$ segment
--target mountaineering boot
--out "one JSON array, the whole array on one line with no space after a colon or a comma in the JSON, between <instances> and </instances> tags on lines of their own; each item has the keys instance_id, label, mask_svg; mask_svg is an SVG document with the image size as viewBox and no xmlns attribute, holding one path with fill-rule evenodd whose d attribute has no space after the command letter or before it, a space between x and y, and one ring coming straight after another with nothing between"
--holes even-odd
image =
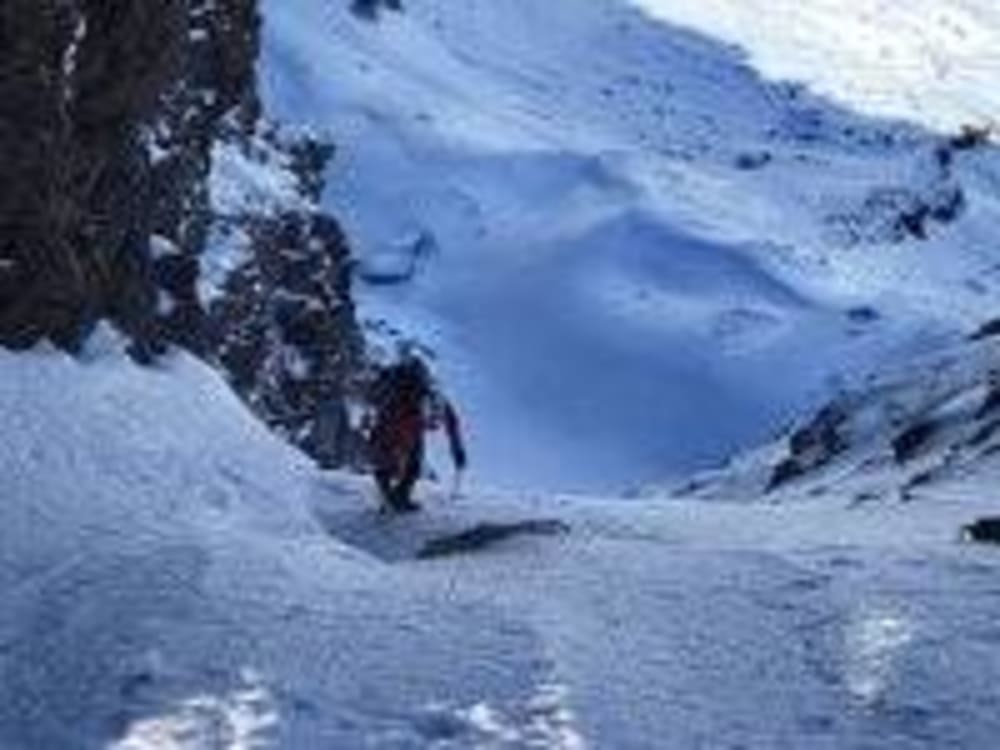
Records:
<instances>
[{"instance_id":1,"label":"mountaineering boot","mask_svg":"<svg viewBox=\"0 0 1000 750\"><path fill-rule=\"evenodd\" d=\"M410 499L399 501L393 504L393 511L400 513L410 513L422 510L422 506L416 502Z\"/></svg>"}]
</instances>

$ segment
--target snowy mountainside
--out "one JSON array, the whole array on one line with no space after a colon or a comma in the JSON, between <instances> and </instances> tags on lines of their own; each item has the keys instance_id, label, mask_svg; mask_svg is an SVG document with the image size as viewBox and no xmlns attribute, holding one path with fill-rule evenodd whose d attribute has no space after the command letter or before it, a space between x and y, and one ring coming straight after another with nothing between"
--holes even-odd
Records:
<instances>
[{"instance_id":1,"label":"snowy mountainside","mask_svg":"<svg viewBox=\"0 0 1000 750\"><path fill-rule=\"evenodd\" d=\"M445 382L469 416L479 480L538 488L457 493L425 480L417 491L423 514L380 514L371 478L321 471L251 417L215 369L175 351L140 369L123 354L125 343L102 327L76 359L43 347L17 355L0 351L0 406L10 433L0 448L0 749L5 750L429 748L433 750L741 747L755 750L992 748L1000 728L1000 595L996 549L959 541L961 525L995 510L997 324L971 342L956 336L996 313L997 151L983 145L859 115L792 85L762 80L739 50L663 23L623 0L404 1L405 11L362 21L340 2L269 0L265 7L267 103L286 119L330 136L339 149L324 202L360 246L359 271L372 333L413 334L436 351ZM702 465L756 441L808 403L828 405L790 436L691 487L687 498L554 495L544 487L623 487ZM330 253L347 260L339 228L317 216L272 218L275 272L331 278L309 228L326 229ZM216 199L294 199L268 161L216 149ZM225 278L258 293L288 296L252 275ZM823 502L691 502L758 498L771 482L773 501L821 495Z\"/></svg>"},{"instance_id":2,"label":"snowy mountainside","mask_svg":"<svg viewBox=\"0 0 1000 750\"><path fill-rule=\"evenodd\" d=\"M6 750L62 749L275 748L387 746L396 741L419 747L437 723L446 723L454 736L490 737L462 712L479 701L527 706L539 681L530 637L503 633L505 618L487 605L469 601L461 616L445 621L441 595L321 533L307 510L322 484L310 465L250 417L218 375L185 354L169 357L157 368L141 369L126 360L118 343L102 334L83 365L64 355L44 352L0 356L0 403L13 438L0 449L4 486L0 515L0 744ZM476 665L490 656L494 677L476 673ZM349 492L350 502L361 508L365 498Z\"/></svg>"},{"instance_id":3,"label":"snowy mountainside","mask_svg":"<svg viewBox=\"0 0 1000 750\"><path fill-rule=\"evenodd\" d=\"M887 3L876 0L859 0L848 7L831 0L774 3L761 0L712 0L692 4L679 0L635 0L653 14L749 48L754 65L769 77L807 81L816 90L868 113L920 121L945 130L954 130L970 121L995 120L1000 114L1000 99L992 82L1000 68L997 45L1000 40L1000 11L991 0L915 0Z\"/></svg>"},{"instance_id":4,"label":"snowy mountainside","mask_svg":"<svg viewBox=\"0 0 1000 750\"><path fill-rule=\"evenodd\" d=\"M801 84L767 80L752 68L754 56L621 0L451 3L415 0L373 22L360 20L339 4L296 0L266 3L262 87L269 109L286 120L308 124L338 145L324 202L342 220L359 253L361 310L376 331L416 337L437 353L443 378L467 412L477 477L496 486L616 490L704 467L758 442L804 407L824 401L837 378L928 347L987 316L999 303L994 227L1000 210L1000 160L993 148L954 148L955 140L898 120L879 120L820 97Z\"/></svg>"},{"instance_id":5,"label":"snowy mountainside","mask_svg":"<svg viewBox=\"0 0 1000 750\"><path fill-rule=\"evenodd\" d=\"M901 506L824 504L742 505L476 493L456 500L428 485L419 490L426 514L393 518L377 514L368 481L317 471L248 416L216 373L185 355L167 357L156 369L137 369L103 333L83 364L50 351L0 356L0 406L18 437L0 450L5 489L0 515L0 743L5 750L162 750L166 748L536 748L741 746L751 748L988 748L997 732L997 556L990 550L955 544L959 524L990 506L979 496ZM453 556L415 561L417 545L488 523L501 525L556 518L566 530L559 535L525 536Z\"/></svg>"},{"instance_id":6,"label":"snowy mountainside","mask_svg":"<svg viewBox=\"0 0 1000 750\"><path fill-rule=\"evenodd\" d=\"M963 341L903 362L853 383L809 417L801 420L778 440L733 459L724 468L695 476L676 492L691 499L768 499L775 502L832 496L849 503L912 501L969 495L969 488L984 488L1000 469L997 374L1000 370L1000 354L993 324ZM991 500L989 491L982 500Z\"/></svg>"}]
</instances>

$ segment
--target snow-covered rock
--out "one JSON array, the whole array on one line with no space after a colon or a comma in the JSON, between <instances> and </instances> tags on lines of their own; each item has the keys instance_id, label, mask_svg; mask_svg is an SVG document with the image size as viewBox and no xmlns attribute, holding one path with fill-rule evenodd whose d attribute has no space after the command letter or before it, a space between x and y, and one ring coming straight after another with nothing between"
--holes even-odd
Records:
<instances>
[{"instance_id":1,"label":"snow-covered rock","mask_svg":"<svg viewBox=\"0 0 1000 750\"><path fill-rule=\"evenodd\" d=\"M723 468L693 477L675 490L679 495L693 499L767 499L774 502L833 496L854 504L878 501L893 503L965 493L968 486L981 486L1000 471L1000 421L998 417L997 374L1000 370L1000 347L987 326L984 335L977 334L964 341L899 363L844 386L839 394L810 417L804 418L774 442L733 458Z\"/></svg>"}]
</instances>

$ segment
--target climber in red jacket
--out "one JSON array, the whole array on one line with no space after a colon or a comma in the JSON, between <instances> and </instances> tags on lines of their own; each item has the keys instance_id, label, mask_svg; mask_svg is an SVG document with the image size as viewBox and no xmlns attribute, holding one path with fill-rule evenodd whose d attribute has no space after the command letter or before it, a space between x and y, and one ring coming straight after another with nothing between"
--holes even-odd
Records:
<instances>
[{"instance_id":1,"label":"climber in red jacket","mask_svg":"<svg viewBox=\"0 0 1000 750\"><path fill-rule=\"evenodd\" d=\"M382 368L371 387L368 400L372 410L368 443L375 479L387 508L403 512L418 510L420 506L412 500L412 492L422 472L425 445L424 433L442 426L446 429L453 461L457 472L463 472L467 462L458 416L454 408L436 389L426 364L416 355L408 354L395 364Z\"/></svg>"}]
</instances>

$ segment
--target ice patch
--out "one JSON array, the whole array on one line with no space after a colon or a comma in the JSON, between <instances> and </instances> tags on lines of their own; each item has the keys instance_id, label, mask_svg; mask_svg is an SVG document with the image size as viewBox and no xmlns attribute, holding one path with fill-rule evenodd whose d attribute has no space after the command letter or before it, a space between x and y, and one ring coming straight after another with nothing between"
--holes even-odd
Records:
<instances>
[{"instance_id":1,"label":"ice patch","mask_svg":"<svg viewBox=\"0 0 1000 750\"><path fill-rule=\"evenodd\" d=\"M892 684L898 662L906 648L914 639L915 626L905 613L895 608L879 606L863 608L849 624L845 636L845 644L847 663L847 686L852 698L865 708L877 707Z\"/></svg>"}]
</instances>

